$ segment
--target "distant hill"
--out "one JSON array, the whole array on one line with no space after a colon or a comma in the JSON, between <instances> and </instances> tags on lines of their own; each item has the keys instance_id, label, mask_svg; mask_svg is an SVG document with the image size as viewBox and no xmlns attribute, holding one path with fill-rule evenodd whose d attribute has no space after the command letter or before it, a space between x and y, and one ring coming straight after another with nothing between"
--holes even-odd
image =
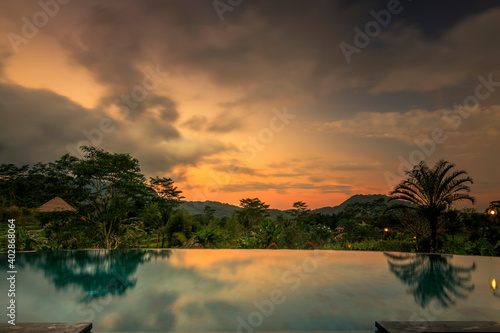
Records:
<instances>
[{"instance_id":1,"label":"distant hill","mask_svg":"<svg viewBox=\"0 0 500 333\"><path fill-rule=\"evenodd\" d=\"M209 206L215 210L214 216L218 218L227 217L232 216L234 212L241 209L239 206L231 205L226 203L222 203L215 201L203 201L205 202L197 201L183 201L179 207L185 209L189 211L195 215L199 214L203 214L205 206Z\"/></svg>"},{"instance_id":2,"label":"distant hill","mask_svg":"<svg viewBox=\"0 0 500 333\"><path fill-rule=\"evenodd\" d=\"M215 210L215 217L220 218L233 216L232 215L237 211L242 209L237 206L225 203L221 203L216 201L183 201L179 207L179 208L183 208L189 211L193 214L203 214L204 208L205 206L209 206ZM357 203L365 203L374 201L383 197L387 201L390 197L380 194L366 195L357 194L351 197L337 206L320 208L312 210L313 213L320 213L330 215L334 213L337 214L343 211L348 204ZM291 210L287 210L269 209L268 212L271 217L275 217L283 214L286 217L291 217Z\"/></svg>"},{"instance_id":3,"label":"distant hill","mask_svg":"<svg viewBox=\"0 0 500 333\"><path fill-rule=\"evenodd\" d=\"M371 194L367 195L357 194L352 196L348 199L337 206L331 207L325 207L313 210L313 212L331 215L332 214L337 214L343 211L345 207L349 204L358 203L366 203L375 201L381 198L384 198L386 202L390 197L385 195L379 194Z\"/></svg>"}]
</instances>

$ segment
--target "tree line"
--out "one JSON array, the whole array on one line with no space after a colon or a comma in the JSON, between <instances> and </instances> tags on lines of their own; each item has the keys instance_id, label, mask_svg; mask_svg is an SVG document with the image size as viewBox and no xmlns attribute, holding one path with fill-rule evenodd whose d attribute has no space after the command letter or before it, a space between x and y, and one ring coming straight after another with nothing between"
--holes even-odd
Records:
<instances>
[{"instance_id":1,"label":"tree line","mask_svg":"<svg viewBox=\"0 0 500 333\"><path fill-rule=\"evenodd\" d=\"M298 249L309 248L373 250L415 252L440 252L468 254L500 255L500 237L498 215L454 209L453 204L462 200L475 201L469 194L472 180L464 170L455 170L455 165L446 161L438 161L432 169L423 162L407 172L407 178L395 187L388 202L384 197L371 202L357 202L349 204L338 214L313 213L305 202L297 201L286 214L271 219L267 213L269 206L257 198L244 198L239 201L241 209L229 217L216 218L214 209L207 205L201 214L193 214L178 207L184 198L171 177L146 177L141 173L139 161L128 154L110 153L92 146L83 146L84 157L78 158L67 154L53 162L19 166L12 164L0 164L0 214L3 224L9 218L15 218L21 222L18 229L18 249L54 249L176 247L195 248L281 248ZM37 213L35 209L57 195L74 206L78 212ZM498 212L499 202L491 202L488 212ZM5 241L0 237L1 246Z\"/></svg>"}]
</instances>

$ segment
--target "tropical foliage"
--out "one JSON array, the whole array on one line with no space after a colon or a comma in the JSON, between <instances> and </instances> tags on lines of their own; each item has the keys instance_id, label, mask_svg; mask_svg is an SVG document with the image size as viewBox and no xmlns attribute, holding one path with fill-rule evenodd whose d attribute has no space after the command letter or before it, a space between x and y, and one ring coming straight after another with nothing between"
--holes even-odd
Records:
<instances>
[{"instance_id":1,"label":"tropical foliage","mask_svg":"<svg viewBox=\"0 0 500 333\"><path fill-rule=\"evenodd\" d=\"M85 153L82 159L66 155L54 162L30 166L0 165L0 218L5 221L10 218L16 219L16 247L20 250L46 250L102 248L228 248L365 250L411 252L432 252L484 255L500 255L500 225L497 214L491 214L491 209L497 209L499 202L493 202L485 213L452 209L452 203L461 200L471 200L468 184L473 181L462 171L456 171L451 163L440 161L430 170L423 162L407 173L408 177L392 191L391 206L386 197L379 196L372 200L353 201L345 205L340 213L326 214L310 210L307 203L302 201L293 202L289 210L270 218L269 205L257 198L244 198L240 200L240 209L230 216L223 217L208 204L197 215L178 207L184 198L173 180L166 177L146 177L142 174L138 160L127 154L111 153L92 147L81 147ZM76 208L77 212L62 212L40 213L35 209L58 195ZM7 247L6 224L0 223L0 251Z\"/></svg>"},{"instance_id":2,"label":"tropical foliage","mask_svg":"<svg viewBox=\"0 0 500 333\"><path fill-rule=\"evenodd\" d=\"M468 185L474 183L464 170L454 170L455 165L443 160L439 160L431 170L424 161L407 172L407 178L397 185L391 193L392 196L390 200L399 200L409 203L409 205L401 204L392 205L389 209L399 208L400 209L412 209L417 211L428 221L431 233L431 252L436 252L438 247L437 238L437 232L441 222L440 218L456 202L464 200L468 200L474 203L475 199L469 195L470 189Z\"/></svg>"}]
</instances>

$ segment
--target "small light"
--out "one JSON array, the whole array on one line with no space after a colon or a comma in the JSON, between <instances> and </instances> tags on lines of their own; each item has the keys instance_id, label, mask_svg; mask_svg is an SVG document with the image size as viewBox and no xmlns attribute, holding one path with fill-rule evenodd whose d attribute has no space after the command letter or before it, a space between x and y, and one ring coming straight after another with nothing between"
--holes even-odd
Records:
<instances>
[{"instance_id":1,"label":"small light","mask_svg":"<svg viewBox=\"0 0 500 333\"><path fill-rule=\"evenodd\" d=\"M497 212L493 209L492 209L489 211L490 215L495 215L496 213Z\"/></svg>"},{"instance_id":2,"label":"small light","mask_svg":"<svg viewBox=\"0 0 500 333\"><path fill-rule=\"evenodd\" d=\"M496 280L494 279L492 279L490 284L493 290L495 291L496 289Z\"/></svg>"},{"instance_id":3,"label":"small light","mask_svg":"<svg viewBox=\"0 0 500 333\"><path fill-rule=\"evenodd\" d=\"M388 228L384 228L384 231L387 232L390 230Z\"/></svg>"},{"instance_id":4,"label":"small light","mask_svg":"<svg viewBox=\"0 0 500 333\"><path fill-rule=\"evenodd\" d=\"M414 236L413 239L417 239L417 236Z\"/></svg>"}]
</instances>

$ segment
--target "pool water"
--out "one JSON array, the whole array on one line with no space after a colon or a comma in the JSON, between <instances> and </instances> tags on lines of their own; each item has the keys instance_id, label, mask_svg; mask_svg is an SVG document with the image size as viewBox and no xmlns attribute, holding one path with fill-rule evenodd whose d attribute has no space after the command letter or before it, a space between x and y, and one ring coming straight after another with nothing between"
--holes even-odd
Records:
<instances>
[{"instance_id":1,"label":"pool water","mask_svg":"<svg viewBox=\"0 0 500 333\"><path fill-rule=\"evenodd\" d=\"M500 280L500 258L463 256L341 251L257 250L137 250L116 251L97 250L93 251L70 251L16 254L16 322L43 322L88 321L93 323L93 332L234 331L241 332L270 331L375 331L374 322L381 321L500 320L500 290L494 291L490 284L491 279ZM0 281L0 292L5 295L9 287L5 278ZM7 264L7 254L1 252L0 260ZM3 309L8 306L6 297L2 297ZM4 315L3 323L9 319Z\"/></svg>"}]
</instances>

